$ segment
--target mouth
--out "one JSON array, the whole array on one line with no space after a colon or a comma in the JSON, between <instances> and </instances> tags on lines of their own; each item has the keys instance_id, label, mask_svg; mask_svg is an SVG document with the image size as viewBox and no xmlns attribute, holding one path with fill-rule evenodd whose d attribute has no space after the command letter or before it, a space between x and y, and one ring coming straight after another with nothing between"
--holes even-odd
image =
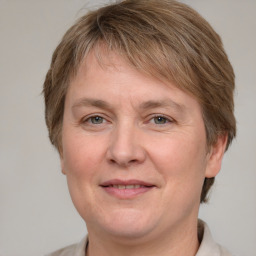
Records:
<instances>
[{"instance_id":1,"label":"mouth","mask_svg":"<svg viewBox=\"0 0 256 256\"><path fill-rule=\"evenodd\" d=\"M102 183L100 186L106 193L119 199L131 199L148 192L155 188L156 186L150 183L138 180L125 180L127 181L121 180L116 180L110 180Z\"/></svg>"},{"instance_id":2,"label":"mouth","mask_svg":"<svg viewBox=\"0 0 256 256\"><path fill-rule=\"evenodd\" d=\"M122 185L118 184L120 185L112 185L108 186L111 187L119 189L137 189L142 187L146 187L145 186L139 185Z\"/></svg>"}]
</instances>

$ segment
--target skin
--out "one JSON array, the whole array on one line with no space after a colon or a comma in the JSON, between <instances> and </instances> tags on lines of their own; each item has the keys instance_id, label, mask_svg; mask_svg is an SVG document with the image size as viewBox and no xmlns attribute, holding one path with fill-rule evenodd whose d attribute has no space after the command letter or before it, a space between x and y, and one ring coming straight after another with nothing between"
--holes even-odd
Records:
<instances>
[{"instance_id":1,"label":"skin","mask_svg":"<svg viewBox=\"0 0 256 256\"><path fill-rule=\"evenodd\" d=\"M108 255L195 255L199 245L197 237L197 219L202 185L205 177L213 177L219 172L226 143L226 136L219 137L217 143L209 149L206 145L206 134L200 106L198 102L191 96L179 89L172 83L164 83L154 78L145 75L137 71L116 54L112 53L106 58L104 65L99 65L92 51L83 62L76 76L72 81L67 92L65 104L62 135L63 150L61 154L61 160L62 172L66 175L71 197L76 208L87 224L89 239L89 247L88 254L92 256L99 255L103 256ZM116 179L126 182L130 180L142 181L153 186L140 193L136 189L126 190L115 189L110 194L102 184L112 179Z\"/></svg>"}]
</instances>

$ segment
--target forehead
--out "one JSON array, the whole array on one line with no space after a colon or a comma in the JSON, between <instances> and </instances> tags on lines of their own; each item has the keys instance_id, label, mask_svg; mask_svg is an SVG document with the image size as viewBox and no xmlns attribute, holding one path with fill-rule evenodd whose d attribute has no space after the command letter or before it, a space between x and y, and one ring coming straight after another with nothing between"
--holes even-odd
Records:
<instances>
[{"instance_id":1,"label":"forehead","mask_svg":"<svg viewBox=\"0 0 256 256\"><path fill-rule=\"evenodd\" d=\"M149 78L150 79L158 79L162 81L167 84L171 82L174 84L174 80L171 76L171 72L167 72L165 65L161 65L162 69L162 73L157 71L157 67L150 62L145 56L138 54L134 52L127 53L120 49L110 49L106 43L102 42L96 42L88 51L76 69L78 73L81 72L84 74L85 72L90 73L88 71L93 65L93 68L97 67L101 67L105 71L122 71L128 68L131 70L136 71ZM158 56L158 59L163 59L164 56L160 55L162 56ZM168 75L165 74L168 73Z\"/></svg>"},{"instance_id":2,"label":"forehead","mask_svg":"<svg viewBox=\"0 0 256 256\"><path fill-rule=\"evenodd\" d=\"M135 78L138 80L142 80L146 82L150 85L152 80L156 81L156 79L160 89L160 86L177 87L174 82L168 81L164 78L152 73L147 67L138 67L130 62L127 57L117 52L106 49L106 47L102 46L98 46L94 49L90 50L88 54L85 56L78 67L77 71L73 77L71 77L71 81L70 85L79 83L86 83L82 81L98 82L102 84L102 76L103 74L105 79L107 74L111 76L111 80L113 84L119 82L121 87L122 82L131 78ZM128 91L129 87L127 87L125 91ZM113 78L116 77L116 80ZM104 86L101 87L104 89Z\"/></svg>"},{"instance_id":3,"label":"forehead","mask_svg":"<svg viewBox=\"0 0 256 256\"><path fill-rule=\"evenodd\" d=\"M68 95L76 98L75 106L86 105L93 105L109 107L110 103L114 103L115 98L123 99L130 98L139 105L141 109L157 107L172 107L182 112L186 107L187 103L191 102L195 103L196 100L185 92L178 88L173 82L161 80L154 76L148 74L143 71L136 68L125 59L115 52L106 52L108 53L98 55L98 52L92 51L84 58L81 64L76 75L72 80L68 91Z\"/></svg>"}]
</instances>

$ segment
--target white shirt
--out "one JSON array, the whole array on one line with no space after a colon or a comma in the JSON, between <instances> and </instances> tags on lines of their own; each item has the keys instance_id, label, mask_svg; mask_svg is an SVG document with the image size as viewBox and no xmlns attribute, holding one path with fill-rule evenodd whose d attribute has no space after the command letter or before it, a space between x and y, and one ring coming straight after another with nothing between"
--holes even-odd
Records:
<instances>
[{"instance_id":1,"label":"white shirt","mask_svg":"<svg viewBox=\"0 0 256 256\"><path fill-rule=\"evenodd\" d=\"M210 232L209 228L206 223L200 220L199 219L198 226L198 236L202 238L199 249L196 255L194 256L232 256L226 249L218 244L214 241ZM86 252L87 238L86 236L80 243L72 245L69 246L59 250L45 256L86 256Z\"/></svg>"}]
</instances>

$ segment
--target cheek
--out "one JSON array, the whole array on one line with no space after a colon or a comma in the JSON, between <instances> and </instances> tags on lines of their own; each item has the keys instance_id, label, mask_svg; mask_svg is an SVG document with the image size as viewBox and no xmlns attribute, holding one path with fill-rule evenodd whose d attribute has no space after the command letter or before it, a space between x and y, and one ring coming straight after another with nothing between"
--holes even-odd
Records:
<instances>
[{"instance_id":1,"label":"cheek","mask_svg":"<svg viewBox=\"0 0 256 256\"><path fill-rule=\"evenodd\" d=\"M88 136L84 134L75 134L71 132L69 137L69 133L63 133L63 161L64 169L67 174L80 177L85 176L89 176L93 173L95 168L100 164L102 160L102 156L104 155L104 140L94 137Z\"/></svg>"},{"instance_id":2,"label":"cheek","mask_svg":"<svg viewBox=\"0 0 256 256\"><path fill-rule=\"evenodd\" d=\"M193 183L199 182L200 185L204 178L204 174L206 166L206 162L205 139L200 140L196 139L201 136L192 136L189 134L181 133L183 134L175 134L163 140L158 140L150 149L150 154L153 161L164 179L164 182L170 183L174 186L184 185L183 188L185 187L189 190L193 185Z\"/></svg>"},{"instance_id":3,"label":"cheek","mask_svg":"<svg viewBox=\"0 0 256 256\"><path fill-rule=\"evenodd\" d=\"M98 141L93 138L79 134L74 134L64 133L63 138L63 167L66 175L69 191L73 202L77 210L83 218L87 214L93 209L94 205L91 199L94 198L94 194L93 185L97 184L99 172L101 171L102 156L104 155L103 150L104 146L100 145ZM101 139L101 144L103 142Z\"/></svg>"},{"instance_id":4,"label":"cheek","mask_svg":"<svg viewBox=\"0 0 256 256\"><path fill-rule=\"evenodd\" d=\"M159 150L155 150L151 154L155 156L154 161L162 178L164 187L162 199L163 200L162 205L169 205L172 209L173 215L179 216L183 216L183 214L187 214L197 208L200 202L200 195L204 179L205 167L206 169L204 153L205 155L204 143L200 143L196 140L190 140L183 137L179 139L176 137L166 141L165 145L159 146Z\"/></svg>"}]
</instances>

